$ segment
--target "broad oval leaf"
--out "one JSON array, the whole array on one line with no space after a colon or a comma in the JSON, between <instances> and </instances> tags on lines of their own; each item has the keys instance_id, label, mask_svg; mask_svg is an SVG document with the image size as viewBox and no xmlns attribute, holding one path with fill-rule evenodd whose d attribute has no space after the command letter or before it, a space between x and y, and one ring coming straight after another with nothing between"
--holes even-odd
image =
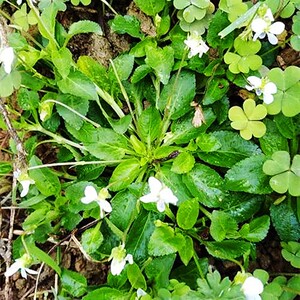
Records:
<instances>
[{"instance_id":1,"label":"broad oval leaf","mask_svg":"<svg viewBox=\"0 0 300 300\"><path fill-rule=\"evenodd\" d=\"M191 229L195 224L197 220L199 212L199 205L197 200L195 199L189 199L191 200L187 200L180 204L179 208L177 212L176 219L178 226L182 228L183 229Z\"/></svg>"}]
</instances>

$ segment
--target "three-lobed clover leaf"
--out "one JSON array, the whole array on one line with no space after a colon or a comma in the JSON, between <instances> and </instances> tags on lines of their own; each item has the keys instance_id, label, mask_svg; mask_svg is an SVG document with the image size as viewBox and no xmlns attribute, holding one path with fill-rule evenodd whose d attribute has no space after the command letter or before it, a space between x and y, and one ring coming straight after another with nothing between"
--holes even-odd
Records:
<instances>
[{"instance_id":1,"label":"three-lobed clover leaf","mask_svg":"<svg viewBox=\"0 0 300 300\"><path fill-rule=\"evenodd\" d=\"M300 68L295 66L288 66L284 71L279 68L274 68L268 72L268 77L277 87L277 92L274 96L274 101L267 106L268 114L275 115L281 112L288 117L292 117L300 113L300 99L299 95L300 85Z\"/></svg>"},{"instance_id":2,"label":"three-lobed clover leaf","mask_svg":"<svg viewBox=\"0 0 300 300\"><path fill-rule=\"evenodd\" d=\"M289 153L285 151L277 151L272 155L272 159L265 162L263 166L263 171L265 174L273 176L270 180L269 183L272 189L276 192L282 194L288 191L290 195L295 196L300 196L300 155L295 155L293 159L292 164L290 163L291 159Z\"/></svg>"},{"instance_id":3,"label":"three-lobed clover leaf","mask_svg":"<svg viewBox=\"0 0 300 300\"><path fill-rule=\"evenodd\" d=\"M231 127L237 130L240 130L240 136L246 140L250 140L253 136L259 138L263 136L266 131L266 127L264 123L260 121L265 118L267 114L267 110L264 105L260 104L256 106L255 100L251 99L247 99L243 104L243 109L238 106L231 107L229 111L229 118L232 122L231 123Z\"/></svg>"}]
</instances>

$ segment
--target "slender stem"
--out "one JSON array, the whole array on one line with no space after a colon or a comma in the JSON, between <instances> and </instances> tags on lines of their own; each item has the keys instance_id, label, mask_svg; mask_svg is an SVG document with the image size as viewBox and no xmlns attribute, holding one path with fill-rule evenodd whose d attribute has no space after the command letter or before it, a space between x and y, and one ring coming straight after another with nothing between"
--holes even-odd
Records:
<instances>
[{"instance_id":1,"label":"slender stem","mask_svg":"<svg viewBox=\"0 0 300 300\"><path fill-rule=\"evenodd\" d=\"M66 108L83 119L84 120L90 123L95 127L97 128L102 127L99 124L91 120L78 112L67 105L59 101L53 100L47 100L43 102L46 102L44 103L50 102L55 103L62 106Z\"/></svg>"},{"instance_id":2,"label":"slender stem","mask_svg":"<svg viewBox=\"0 0 300 300\"><path fill-rule=\"evenodd\" d=\"M115 15L119 15L118 14L109 3L105 0L101 0L101 2L105 4Z\"/></svg>"},{"instance_id":3,"label":"slender stem","mask_svg":"<svg viewBox=\"0 0 300 300\"><path fill-rule=\"evenodd\" d=\"M90 165L94 164L105 165L114 165L122 162L124 160L113 160L111 161L86 161L70 162L56 163L39 165L30 167L28 167L28 170L30 170L44 168L50 167L67 166L71 166L73 167L83 165Z\"/></svg>"},{"instance_id":4,"label":"slender stem","mask_svg":"<svg viewBox=\"0 0 300 300\"><path fill-rule=\"evenodd\" d=\"M208 211L199 203L199 208L202 213L211 220L212 216L210 212Z\"/></svg>"},{"instance_id":5,"label":"slender stem","mask_svg":"<svg viewBox=\"0 0 300 300\"><path fill-rule=\"evenodd\" d=\"M201 267L199 263L199 259L197 254L194 250L193 257L194 261L197 267L200 277L203 279L205 278L204 274Z\"/></svg>"}]
</instances>

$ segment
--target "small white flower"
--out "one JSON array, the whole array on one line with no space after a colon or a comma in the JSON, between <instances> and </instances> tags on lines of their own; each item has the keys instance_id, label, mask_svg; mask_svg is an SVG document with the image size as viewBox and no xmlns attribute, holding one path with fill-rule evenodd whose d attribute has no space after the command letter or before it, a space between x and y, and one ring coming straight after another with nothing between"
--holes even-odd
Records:
<instances>
[{"instance_id":1,"label":"small white flower","mask_svg":"<svg viewBox=\"0 0 300 300\"><path fill-rule=\"evenodd\" d=\"M207 52L209 49L209 48L205 43L200 35L199 35L195 32L190 33L187 38L184 42L186 45L190 50L189 55L188 53L188 58L190 58L198 54L199 54L200 59L201 58L203 54Z\"/></svg>"},{"instance_id":2,"label":"small white flower","mask_svg":"<svg viewBox=\"0 0 300 300\"><path fill-rule=\"evenodd\" d=\"M162 212L166 210L165 209L166 204L171 203L171 204L176 205L178 201L178 199L173 193L171 189L163 185L159 180L154 177L150 177L148 181L149 186L150 190L150 193L141 197L140 200L141 201L145 203L155 202L157 206L158 211Z\"/></svg>"},{"instance_id":3,"label":"small white flower","mask_svg":"<svg viewBox=\"0 0 300 300\"><path fill-rule=\"evenodd\" d=\"M133 258L131 254L128 254L126 255L125 245L123 244L119 246L112 249L111 256L110 254L109 260L112 260L111 265L111 271L112 275L119 275L125 267L127 261L129 264L133 264Z\"/></svg>"},{"instance_id":4,"label":"small white flower","mask_svg":"<svg viewBox=\"0 0 300 300\"><path fill-rule=\"evenodd\" d=\"M6 278L11 276L20 270L21 274L22 277L26 279L27 279L27 273L34 275L38 274L38 272L34 270L29 269L28 267L31 263L31 258L28 254L24 254L23 256L17 259L16 260L7 270L4 274Z\"/></svg>"},{"instance_id":5,"label":"small white flower","mask_svg":"<svg viewBox=\"0 0 300 300\"><path fill-rule=\"evenodd\" d=\"M86 186L85 191L84 190L85 197L81 198L81 202L85 204L88 204L94 201L96 201L100 208L100 218L102 219L104 216L104 212L110 213L112 210L111 204L106 200L104 200L110 197L107 188L102 188L98 195L96 189L92 186Z\"/></svg>"},{"instance_id":6,"label":"small white flower","mask_svg":"<svg viewBox=\"0 0 300 300\"><path fill-rule=\"evenodd\" d=\"M137 295L135 299L136 300L140 299L141 297L147 295L147 294L143 289L139 288L138 288L136 292Z\"/></svg>"},{"instance_id":7,"label":"small white flower","mask_svg":"<svg viewBox=\"0 0 300 300\"><path fill-rule=\"evenodd\" d=\"M19 182L22 186L22 191L20 195L20 197L24 197L28 194L29 190L29 188L30 184L34 184L35 182L34 180L30 178L28 174L25 172L21 172L18 168L13 174L14 176Z\"/></svg>"},{"instance_id":8,"label":"small white flower","mask_svg":"<svg viewBox=\"0 0 300 300\"><path fill-rule=\"evenodd\" d=\"M3 63L4 70L7 74L11 73L13 61L14 61L14 51L12 47L5 47L1 49L0 50L0 63Z\"/></svg>"},{"instance_id":9,"label":"small white flower","mask_svg":"<svg viewBox=\"0 0 300 300\"><path fill-rule=\"evenodd\" d=\"M274 98L273 93L274 95L277 91L277 87L274 83L269 81L267 77L261 78L254 76L250 76L246 79L250 84L251 85L246 85L245 88L250 91L255 89L255 93L259 96L263 95L263 101L267 104L269 104L273 102Z\"/></svg>"},{"instance_id":10,"label":"small white flower","mask_svg":"<svg viewBox=\"0 0 300 300\"><path fill-rule=\"evenodd\" d=\"M242 286L242 290L245 296L246 296L246 300L261 300L260 294L263 292L264 288L263 283L258 278L251 276L247 278L246 279Z\"/></svg>"},{"instance_id":11,"label":"small white flower","mask_svg":"<svg viewBox=\"0 0 300 300\"><path fill-rule=\"evenodd\" d=\"M260 17L257 17L252 21L251 26L252 31L256 33L254 34L253 38L253 41L257 40L257 38L262 39L266 37L267 35L269 42L273 45L274 45L278 43L278 38L275 36L280 34L284 31L285 27L284 23L280 22L271 23L275 20L274 19L271 10L268 8L264 16Z\"/></svg>"}]
</instances>

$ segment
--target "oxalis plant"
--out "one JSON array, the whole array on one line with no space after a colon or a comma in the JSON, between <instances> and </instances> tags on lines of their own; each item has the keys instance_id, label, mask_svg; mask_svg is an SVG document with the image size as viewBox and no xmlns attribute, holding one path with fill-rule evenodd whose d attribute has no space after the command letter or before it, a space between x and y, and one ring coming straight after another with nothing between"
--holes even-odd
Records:
<instances>
[{"instance_id":1,"label":"oxalis plant","mask_svg":"<svg viewBox=\"0 0 300 300\"><path fill-rule=\"evenodd\" d=\"M135 0L134 5L156 30L149 32L143 28L137 15L119 15L111 2L101 1L106 10L114 14L109 22L110 30L130 37L130 49L110 60L108 68L89 56L81 56L75 61L69 47L73 37L82 33L103 34L100 24L85 19L63 27L58 19L72 5L89 5L90 1L43 0L39 1L13 2L1 0L1 13L8 25L1 25L0 88L2 119L1 126L12 134L11 153L17 158L13 164L3 162L0 166L3 176L10 173L18 184L12 195L12 206L26 209L27 215L19 235L13 242L13 257L4 274L8 279L19 270L23 278L36 277L35 300L38 294L39 277L46 263L57 274L52 291L55 299L293 299L300 295L300 277L297 273L269 275L266 270L259 269L249 272L249 265L256 257L256 245L265 239L271 227L275 229L281 241L282 255L295 268L300 268L300 166L299 145L300 123L300 68L292 65L281 68L275 62L281 47L291 47L299 51L299 1L277 0L264 1L220 0L217 6L208 0ZM90 285L84 275L63 266L65 242L72 243L87 260L95 263L95 268L107 265L107 279L101 286ZM223 276L212 264L212 259L234 262L239 270L232 278ZM38 150L45 142L55 154L55 163L43 162Z\"/></svg>"}]
</instances>

